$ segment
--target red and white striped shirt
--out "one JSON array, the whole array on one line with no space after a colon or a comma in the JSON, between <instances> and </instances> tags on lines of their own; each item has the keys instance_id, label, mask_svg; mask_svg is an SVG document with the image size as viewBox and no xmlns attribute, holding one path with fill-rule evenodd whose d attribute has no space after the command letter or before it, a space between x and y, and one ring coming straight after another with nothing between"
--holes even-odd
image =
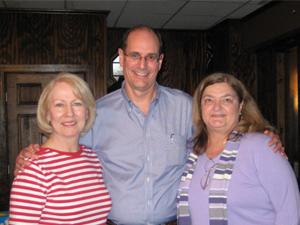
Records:
<instances>
[{"instance_id":1,"label":"red and white striped shirt","mask_svg":"<svg viewBox=\"0 0 300 225\"><path fill-rule=\"evenodd\" d=\"M103 181L102 170L99 160L96 154L84 146L80 146L80 150L74 153L57 151L52 149L43 148L38 152L39 160L32 160L31 166L27 167L24 172L20 172L13 182L10 199L9 225L20 224L24 225L29 224L99 224L105 224L111 207L111 199Z\"/></svg>"}]
</instances>

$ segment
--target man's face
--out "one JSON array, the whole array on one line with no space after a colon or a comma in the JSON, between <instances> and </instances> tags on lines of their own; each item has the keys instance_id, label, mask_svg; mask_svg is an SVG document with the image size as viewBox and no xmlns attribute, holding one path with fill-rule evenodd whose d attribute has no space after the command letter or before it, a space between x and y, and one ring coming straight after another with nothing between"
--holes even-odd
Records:
<instances>
[{"instance_id":1,"label":"man's face","mask_svg":"<svg viewBox=\"0 0 300 225\"><path fill-rule=\"evenodd\" d=\"M156 35L151 31L147 29L139 29L131 32L127 39L127 46L125 50L119 49L120 64L123 68L124 77L126 82L125 91L126 89L127 94L134 92L137 93L146 93L150 91L154 90L156 78L159 70L160 70L163 58L163 54L159 56L159 41ZM150 62L144 58L136 60L132 60L132 58L125 55L129 55L131 54L137 54L143 57L156 55L159 59L153 62Z\"/></svg>"}]
</instances>

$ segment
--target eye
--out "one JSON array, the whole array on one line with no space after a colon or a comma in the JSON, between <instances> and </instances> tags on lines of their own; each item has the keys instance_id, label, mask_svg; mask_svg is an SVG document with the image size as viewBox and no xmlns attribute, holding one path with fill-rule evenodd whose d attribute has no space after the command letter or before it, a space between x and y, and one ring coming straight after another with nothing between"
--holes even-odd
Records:
<instances>
[{"instance_id":1,"label":"eye","mask_svg":"<svg viewBox=\"0 0 300 225\"><path fill-rule=\"evenodd\" d=\"M130 56L132 59L140 59L140 55L137 53L131 53Z\"/></svg>"},{"instance_id":2,"label":"eye","mask_svg":"<svg viewBox=\"0 0 300 225\"><path fill-rule=\"evenodd\" d=\"M152 61L156 61L157 60L157 56L155 55L148 55L147 58L147 60Z\"/></svg>"},{"instance_id":3,"label":"eye","mask_svg":"<svg viewBox=\"0 0 300 225\"><path fill-rule=\"evenodd\" d=\"M213 99L208 98L204 99L205 104L206 103L209 103L213 101L211 100Z\"/></svg>"},{"instance_id":4,"label":"eye","mask_svg":"<svg viewBox=\"0 0 300 225\"><path fill-rule=\"evenodd\" d=\"M231 103L232 101L232 99L228 98L224 99L223 101L227 103Z\"/></svg>"},{"instance_id":5,"label":"eye","mask_svg":"<svg viewBox=\"0 0 300 225\"><path fill-rule=\"evenodd\" d=\"M76 106L82 106L82 102L80 101L72 103Z\"/></svg>"},{"instance_id":6,"label":"eye","mask_svg":"<svg viewBox=\"0 0 300 225\"><path fill-rule=\"evenodd\" d=\"M57 107L63 107L63 104L62 103L58 103L54 105Z\"/></svg>"}]
</instances>

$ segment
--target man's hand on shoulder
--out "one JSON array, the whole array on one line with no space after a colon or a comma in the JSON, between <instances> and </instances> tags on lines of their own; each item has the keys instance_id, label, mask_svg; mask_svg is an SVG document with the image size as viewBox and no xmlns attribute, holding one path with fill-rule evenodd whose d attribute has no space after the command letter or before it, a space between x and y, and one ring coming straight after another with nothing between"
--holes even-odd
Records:
<instances>
[{"instance_id":1,"label":"man's hand on shoulder","mask_svg":"<svg viewBox=\"0 0 300 225\"><path fill-rule=\"evenodd\" d=\"M273 150L275 152L280 151L281 156L285 156L288 160L287 154L286 156L284 148L282 145L282 143L278 135L270 131L266 130L265 132L264 130L264 134L268 135L273 139L267 144L270 146L274 145L274 144L276 145Z\"/></svg>"},{"instance_id":2,"label":"man's hand on shoulder","mask_svg":"<svg viewBox=\"0 0 300 225\"><path fill-rule=\"evenodd\" d=\"M29 159L27 158L38 159L38 155L33 153L40 150L40 145L38 144L31 144L31 145L24 149L20 152L16 159L16 163L14 173L15 178L18 175L19 171L24 171L24 167L26 166L30 166L31 164L32 163L26 160Z\"/></svg>"}]
</instances>

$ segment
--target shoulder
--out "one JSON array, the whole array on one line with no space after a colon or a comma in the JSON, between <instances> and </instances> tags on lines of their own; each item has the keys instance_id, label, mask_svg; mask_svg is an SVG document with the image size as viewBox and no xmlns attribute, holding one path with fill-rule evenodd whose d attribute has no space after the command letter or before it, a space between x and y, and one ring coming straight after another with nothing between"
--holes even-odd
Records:
<instances>
[{"instance_id":1,"label":"shoulder","mask_svg":"<svg viewBox=\"0 0 300 225\"><path fill-rule=\"evenodd\" d=\"M119 89L106 95L102 97L97 100L96 101L97 108L101 106L104 106L108 104L111 104L112 102L122 100L123 98L121 91L121 89Z\"/></svg>"},{"instance_id":2,"label":"shoulder","mask_svg":"<svg viewBox=\"0 0 300 225\"><path fill-rule=\"evenodd\" d=\"M271 139L269 136L261 133L246 133L243 138L241 142L241 147L242 149L246 149L253 152L259 151L257 152L265 151L270 152L274 153L272 152L274 151L268 150L273 148L273 146L268 146L268 144Z\"/></svg>"},{"instance_id":3,"label":"shoulder","mask_svg":"<svg viewBox=\"0 0 300 225\"><path fill-rule=\"evenodd\" d=\"M96 155L92 150L84 145L80 145L80 146L82 150L82 152L88 153Z\"/></svg>"},{"instance_id":4,"label":"shoulder","mask_svg":"<svg viewBox=\"0 0 300 225\"><path fill-rule=\"evenodd\" d=\"M180 90L158 85L158 87L160 90L160 100L169 104L176 104L183 105L192 106L193 100L193 98L188 94Z\"/></svg>"},{"instance_id":5,"label":"shoulder","mask_svg":"<svg viewBox=\"0 0 300 225\"><path fill-rule=\"evenodd\" d=\"M274 146L269 146L268 144L271 139L269 136L261 133L246 133L243 138L240 145L240 149L242 154L251 158L259 159L264 160L267 158L270 159L279 158L279 161L280 159L285 157L280 156L279 152L275 153L273 151Z\"/></svg>"},{"instance_id":6,"label":"shoulder","mask_svg":"<svg viewBox=\"0 0 300 225\"><path fill-rule=\"evenodd\" d=\"M192 97L188 94L181 90L168 87L159 85L157 86L160 88L161 92L162 95L166 95L170 97L176 98L180 98L187 101L192 101Z\"/></svg>"},{"instance_id":7,"label":"shoulder","mask_svg":"<svg viewBox=\"0 0 300 225\"><path fill-rule=\"evenodd\" d=\"M271 139L269 135L266 135L262 133L247 133L245 134L244 135L243 142L255 144L261 144L266 142L268 143Z\"/></svg>"}]
</instances>

